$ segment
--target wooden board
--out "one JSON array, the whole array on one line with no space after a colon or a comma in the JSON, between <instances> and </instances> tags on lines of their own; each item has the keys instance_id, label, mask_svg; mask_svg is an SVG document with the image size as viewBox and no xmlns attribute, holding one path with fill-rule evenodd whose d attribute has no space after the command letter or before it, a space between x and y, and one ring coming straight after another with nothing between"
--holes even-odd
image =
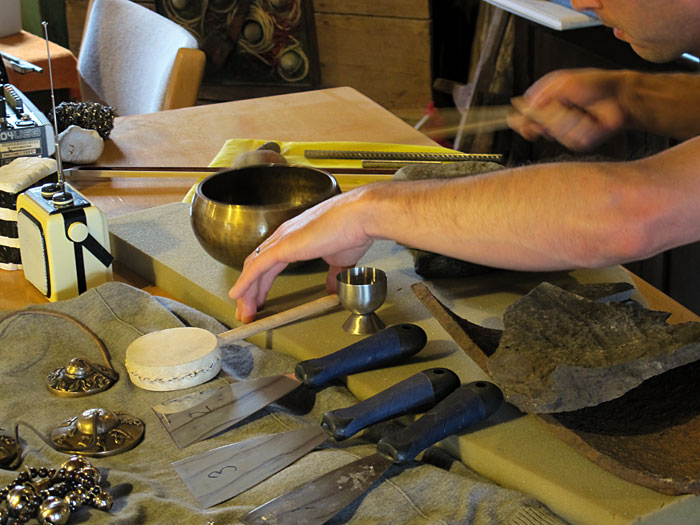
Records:
<instances>
[{"instance_id":1,"label":"wooden board","mask_svg":"<svg viewBox=\"0 0 700 525\"><path fill-rule=\"evenodd\" d=\"M413 18L428 19L430 16L430 6L428 0L404 0L400 2L393 0L357 0L350 2L343 0L314 0L314 11L317 13L325 13L396 17L401 18Z\"/></svg>"},{"instance_id":2,"label":"wooden board","mask_svg":"<svg viewBox=\"0 0 700 525\"><path fill-rule=\"evenodd\" d=\"M387 17L371 17L317 12L315 18L321 68L321 81L324 86L351 86L392 111L423 108L431 99L431 68L430 21L426 19L407 19Z\"/></svg>"}]
</instances>

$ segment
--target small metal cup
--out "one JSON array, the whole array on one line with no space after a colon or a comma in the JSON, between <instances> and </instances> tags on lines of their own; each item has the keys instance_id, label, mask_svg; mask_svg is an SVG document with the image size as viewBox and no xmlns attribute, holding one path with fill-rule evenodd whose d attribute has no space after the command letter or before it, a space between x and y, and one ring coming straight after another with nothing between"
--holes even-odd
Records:
<instances>
[{"instance_id":1,"label":"small metal cup","mask_svg":"<svg viewBox=\"0 0 700 525\"><path fill-rule=\"evenodd\" d=\"M362 335L371 334L383 329L385 325L374 312L382 305L385 300L387 291L387 280L385 272L379 269L368 267L355 267L340 272L336 278L338 295L342 305L351 312L351 315L342 326L346 331L356 335Z\"/></svg>"}]
</instances>

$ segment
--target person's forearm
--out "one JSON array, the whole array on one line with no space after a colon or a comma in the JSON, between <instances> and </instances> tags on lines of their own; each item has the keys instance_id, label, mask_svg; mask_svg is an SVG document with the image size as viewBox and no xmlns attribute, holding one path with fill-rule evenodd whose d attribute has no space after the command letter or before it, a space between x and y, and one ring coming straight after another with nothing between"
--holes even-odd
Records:
<instances>
[{"instance_id":1,"label":"person's forearm","mask_svg":"<svg viewBox=\"0 0 700 525\"><path fill-rule=\"evenodd\" d=\"M619 94L620 101L627 115L629 127L639 129L682 140L700 135L700 74L670 73L657 74L632 71L623 71Z\"/></svg>"},{"instance_id":2,"label":"person's forearm","mask_svg":"<svg viewBox=\"0 0 700 525\"><path fill-rule=\"evenodd\" d=\"M389 238L409 246L491 266L520 270L552 270L582 267L601 267L650 255L655 251L650 232L665 203L652 184L636 184L635 177L639 176L632 163L567 163L541 165L466 178L417 181L374 185L367 188L361 199L362 217L366 234L373 238Z\"/></svg>"}]
</instances>

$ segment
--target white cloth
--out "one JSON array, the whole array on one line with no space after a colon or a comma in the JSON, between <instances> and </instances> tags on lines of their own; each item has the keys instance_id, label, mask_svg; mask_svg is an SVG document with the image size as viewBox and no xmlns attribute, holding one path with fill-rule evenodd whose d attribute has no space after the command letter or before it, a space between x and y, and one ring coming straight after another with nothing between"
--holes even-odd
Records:
<instances>
[{"instance_id":1,"label":"white cloth","mask_svg":"<svg viewBox=\"0 0 700 525\"><path fill-rule=\"evenodd\" d=\"M128 0L94 0L87 21L78 61L78 67L83 87L83 97L113 106L119 116L156 112L162 109L168 81L179 48L199 48L193 35L176 23L142 6Z\"/></svg>"},{"instance_id":2,"label":"white cloth","mask_svg":"<svg viewBox=\"0 0 700 525\"><path fill-rule=\"evenodd\" d=\"M10 194L17 194L40 180L54 173L57 169L55 160L51 158L31 157L18 157L8 164L0 167L0 191Z\"/></svg>"}]
</instances>

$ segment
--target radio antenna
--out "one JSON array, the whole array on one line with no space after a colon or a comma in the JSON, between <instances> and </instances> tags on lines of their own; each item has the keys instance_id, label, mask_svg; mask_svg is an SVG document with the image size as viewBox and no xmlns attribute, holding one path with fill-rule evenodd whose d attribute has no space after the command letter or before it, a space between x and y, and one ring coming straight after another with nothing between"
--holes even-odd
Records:
<instances>
[{"instance_id":1,"label":"radio antenna","mask_svg":"<svg viewBox=\"0 0 700 525\"><path fill-rule=\"evenodd\" d=\"M65 182L58 136L58 131L54 90L54 83L52 73L52 66L50 52L49 48L48 25L47 21L42 21L46 45L50 83L51 102L52 106L55 150L55 154L57 163L57 175L58 179L57 183L44 185L42 188L42 195L44 198L51 199L56 209L64 208L72 205L74 200L72 194L65 191Z\"/></svg>"}]
</instances>

